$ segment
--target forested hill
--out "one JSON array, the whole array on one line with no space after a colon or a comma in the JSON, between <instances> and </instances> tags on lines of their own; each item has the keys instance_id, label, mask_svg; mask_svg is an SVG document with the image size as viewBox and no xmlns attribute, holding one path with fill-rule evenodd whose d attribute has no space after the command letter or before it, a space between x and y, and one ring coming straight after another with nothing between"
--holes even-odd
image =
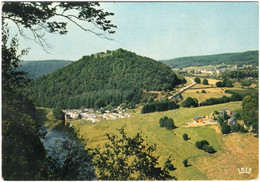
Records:
<instances>
[{"instance_id":1,"label":"forested hill","mask_svg":"<svg viewBox=\"0 0 260 182\"><path fill-rule=\"evenodd\" d=\"M72 61L62 60L43 60L39 61L24 61L20 63L21 67L19 67L19 70L29 73L28 74L27 76L30 78L37 78L45 74L46 74L50 73L54 71L71 63L72 63Z\"/></svg>"},{"instance_id":2,"label":"forested hill","mask_svg":"<svg viewBox=\"0 0 260 182\"><path fill-rule=\"evenodd\" d=\"M27 89L26 93L34 102L37 106L69 108L90 107L101 107L109 104L114 105L118 105L124 102L125 103L130 104L139 103L143 90L170 90L181 82L168 66L146 57L139 56L134 53L121 49L114 51L110 51L89 56L84 56L78 61L71 63L71 64L56 71L33 81Z\"/></svg>"},{"instance_id":3,"label":"forested hill","mask_svg":"<svg viewBox=\"0 0 260 182\"><path fill-rule=\"evenodd\" d=\"M242 65L248 65L250 64L256 66L258 65L258 51L246 51L248 52L236 53L231 53L221 54L202 56L184 57L167 60L165 60L159 61L171 67L172 68L179 68L195 66L197 66L218 65L222 63L233 65L233 64Z\"/></svg>"}]
</instances>

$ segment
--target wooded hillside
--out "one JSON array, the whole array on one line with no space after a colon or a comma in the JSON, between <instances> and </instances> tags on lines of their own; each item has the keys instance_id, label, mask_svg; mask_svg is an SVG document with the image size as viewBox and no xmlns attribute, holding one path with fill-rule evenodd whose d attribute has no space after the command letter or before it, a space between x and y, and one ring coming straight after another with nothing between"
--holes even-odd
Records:
<instances>
[{"instance_id":1,"label":"wooded hillside","mask_svg":"<svg viewBox=\"0 0 260 182\"><path fill-rule=\"evenodd\" d=\"M60 60L44 60L40 61L24 61L19 64L22 66L17 69L28 73L27 77L28 76L30 78L37 78L45 74L48 74L56 70L69 64L73 62L74 61Z\"/></svg>"},{"instance_id":2,"label":"wooded hillside","mask_svg":"<svg viewBox=\"0 0 260 182\"><path fill-rule=\"evenodd\" d=\"M39 106L68 108L91 107L101 107L109 104L114 105L118 105L124 102L128 104L139 103L143 90L154 90L158 91L163 90L172 90L175 86L181 82L168 66L146 57L139 56L134 53L121 49L114 51L110 51L89 56L84 56L79 60L48 75L43 76L33 81L26 90L26 94L33 100L35 104Z\"/></svg>"},{"instance_id":3,"label":"wooded hillside","mask_svg":"<svg viewBox=\"0 0 260 182\"><path fill-rule=\"evenodd\" d=\"M224 63L228 65L235 65L233 64L242 65L251 65L249 64L256 66L258 65L258 51L246 51L248 52L236 53L229 53L212 55L200 56L184 57L171 59L169 60L161 60L160 62L164 63L172 68L180 68L196 66L197 66L218 65Z\"/></svg>"}]
</instances>

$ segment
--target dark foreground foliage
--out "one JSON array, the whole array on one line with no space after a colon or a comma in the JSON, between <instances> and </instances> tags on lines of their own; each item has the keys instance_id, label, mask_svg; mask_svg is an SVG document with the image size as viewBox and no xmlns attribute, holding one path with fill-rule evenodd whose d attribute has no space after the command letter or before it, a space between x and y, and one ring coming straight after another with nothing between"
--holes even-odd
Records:
<instances>
[{"instance_id":1,"label":"dark foreground foliage","mask_svg":"<svg viewBox=\"0 0 260 182\"><path fill-rule=\"evenodd\" d=\"M94 168L91 162L91 156L89 153L90 149L85 149L86 145L86 141L81 137L78 136L78 131L76 131L72 128L61 126L64 131L65 127L66 133L61 140L56 140L55 144L49 149L47 157L48 170L49 174L48 179L51 180L61 180L65 181L72 180L93 180L96 178L95 175Z\"/></svg>"},{"instance_id":2,"label":"dark foreground foliage","mask_svg":"<svg viewBox=\"0 0 260 182\"><path fill-rule=\"evenodd\" d=\"M106 144L103 150L99 149L95 149L94 154L93 164L96 169L97 178L101 180L168 180L177 179L173 176L168 172L175 169L171 163L171 159L169 158L165 161L164 167L161 168L157 166L159 157L152 154L156 149L156 145L149 145L143 138L139 132L133 137L128 136L123 128L119 129L120 136L112 134L107 134L107 137L110 142Z\"/></svg>"}]
</instances>

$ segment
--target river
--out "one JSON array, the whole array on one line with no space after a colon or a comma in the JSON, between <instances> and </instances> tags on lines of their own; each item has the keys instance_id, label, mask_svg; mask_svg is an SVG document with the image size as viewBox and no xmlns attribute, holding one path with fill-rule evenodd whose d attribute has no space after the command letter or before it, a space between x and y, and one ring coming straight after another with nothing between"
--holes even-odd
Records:
<instances>
[{"instance_id":1,"label":"river","mask_svg":"<svg viewBox=\"0 0 260 182\"><path fill-rule=\"evenodd\" d=\"M61 126L50 130L44 126L40 129L41 133L46 133L45 137L41 139L45 148L47 152L47 156L52 157L56 161L60 168L61 174L55 174L63 180L97 180L94 173L94 168L91 164L91 160L89 156L80 142L79 139L75 138L70 135L73 131L72 129L65 126ZM71 171L63 171L64 169L68 170L68 168L74 172L73 174L68 173ZM73 168L71 166L77 166ZM82 160L77 160L79 158Z\"/></svg>"}]
</instances>

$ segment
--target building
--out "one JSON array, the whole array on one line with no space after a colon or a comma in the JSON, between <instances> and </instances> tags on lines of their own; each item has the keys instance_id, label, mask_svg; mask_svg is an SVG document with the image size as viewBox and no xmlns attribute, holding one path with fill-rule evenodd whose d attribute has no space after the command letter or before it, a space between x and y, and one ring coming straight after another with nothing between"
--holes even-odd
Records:
<instances>
[{"instance_id":1,"label":"building","mask_svg":"<svg viewBox=\"0 0 260 182\"><path fill-rule=\"evenodd\" d=\"M231 117L233 118L231 118L227 120L227 124L230 126L237 125L238 124L236 120L234 119L236 118Z\"/></svg>"},{"instance_id":2,"label":"building","mask_svg":"<svg viewBox=\"0 0 260 182\"><path fill-rule=\"evenodd\" d=\"M195 117L193 118L193 122L198 123L199 123L203 122L203 118L205 117L200 116L199 117Z\"/></svg>"}]
</instances>

